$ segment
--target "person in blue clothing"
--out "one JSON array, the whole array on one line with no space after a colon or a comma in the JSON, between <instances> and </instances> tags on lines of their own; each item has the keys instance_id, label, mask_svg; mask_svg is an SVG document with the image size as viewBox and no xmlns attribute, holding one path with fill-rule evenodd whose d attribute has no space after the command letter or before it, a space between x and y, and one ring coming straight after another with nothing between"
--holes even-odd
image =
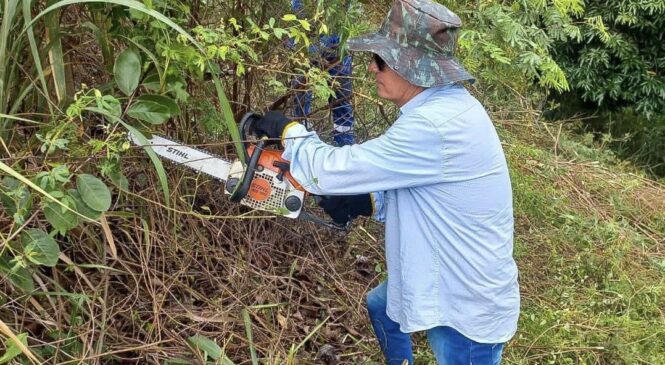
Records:
<instances>
[{"instance_id":1,"label":"person in blue clothing","mask_svg":"<svg viewBox=\"0 0 665 365\"><path fill-rule=\"evenodd\" d=\"M384 223L388 279L368 294L366 303L371 323L388 365L414 364L410 333L424 330L439 365L500 365L504 345L516 333L520 302L517 267L513 257L513 217L511 184L506 161L497 133L485 109L463 86L463 82L474 80L454 57L458 31L461 26L460 18L442 5L428 0L396 0L378 32L348 40L349 50L370 52L374 55L368 70L374 74L378 95L400 107L400 116L383 135L360 144L337 147L322 142L314 132L276 112L269 112L256 122L257 130L271 138L280 139L285 148L282 157L290 162L290 172L299 183L313 194L327 196L320 204L336 223L343 224L358 216L371 216Z\"/></svg>"},{"instance_id":2,"label":"person in blue clothing","mask_svg":"<svg viewBox=\"0 0 665 365\"><path fill-rule=\"evenodd\" d=\"M354 138L353 128L354 122L353 108L351 104L352 90L352 82L350 77L352 72L352 55L346 55L340 59L339 52L340 36L336 34L321 35L317 44L310 47L309 52L313 57L312 62L318 67L327 68L328 72L338 86L335 89L335 95L328 100L332 110L333 130L333 138L335 145L340 146L354 144ZM296 92L294 100L294 117L306 120L310 115L313 95L310 90ZM302 15L304 11L304 5L302 0L291 0L291 10L298 15ZM293 88L302 89L306 82L304 76L298 76L293 81Z\"/></svg>"}]
</instances>

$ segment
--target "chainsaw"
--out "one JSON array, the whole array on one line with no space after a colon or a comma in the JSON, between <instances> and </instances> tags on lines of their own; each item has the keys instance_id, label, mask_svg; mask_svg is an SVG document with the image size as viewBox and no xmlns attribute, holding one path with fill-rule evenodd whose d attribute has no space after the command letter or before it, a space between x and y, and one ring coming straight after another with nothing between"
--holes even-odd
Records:
<instances>
[{"instance_id":1,"label":"chainsaw","mask_svg":"<svg viewBox=\"0 0 665 365\"><path fill-rule=\"evenodd\" d=\"M131 132L127 135L134 145L151 148L159 156L178 165L186 166L199 173L203 173L223 182L225 194L229 196L231 201L259 210L287 217L308 221L337 230L348 230L350 223L343 225L327 221L305 210L305 201L309 195L291 175L289 171L289 162L281 158L282 150L266 148L267 138L257 136L253 125L261 116L251 112L244 115L239 126L241 138L247 151L247 159L244 164L240 160L230 161L205 151L179 143L158 135L147 138L149 145L142 144ZM319 201L323 197L314 196L315 200Z\"/></svg>"}]
</instances>

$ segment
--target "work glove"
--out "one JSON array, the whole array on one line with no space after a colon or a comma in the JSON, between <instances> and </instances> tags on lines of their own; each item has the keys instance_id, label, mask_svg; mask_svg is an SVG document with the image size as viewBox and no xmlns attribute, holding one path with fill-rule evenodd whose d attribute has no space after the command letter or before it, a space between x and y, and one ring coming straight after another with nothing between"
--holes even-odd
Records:
<instances>
[{"instance_id":1,"label":"work glove","mask_svg":"<svg viewBox=\"0 0 665 365\"><path fill-rule=\"evenodd\" d=\"M269 111L263 116L259 118L254 124L255 133L259 136L266 136L271 139L275 139L279 141L282 137L283 132L285 127L292 121L280 112L276 111Z\"/></svg>"},{"instance_id":2,"label":"work glove","mask_svg":"<svg viewBox=\"0 0 665 365\"><path fill-rule=\"evenodd\" d=\"M318 204L332 219L336 223L340 225L345 225L350 221L359 216L368 216L372 215L373 209L372 201L369 193L367 194L350 195L340 196L323 196Z\"/></svg>"}]
</instances>

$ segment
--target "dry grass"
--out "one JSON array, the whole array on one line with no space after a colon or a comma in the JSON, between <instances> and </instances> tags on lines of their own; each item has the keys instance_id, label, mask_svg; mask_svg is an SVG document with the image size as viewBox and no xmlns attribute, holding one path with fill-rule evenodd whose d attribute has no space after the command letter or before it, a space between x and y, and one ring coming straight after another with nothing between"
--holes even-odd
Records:
<instances>
[{"instance_id":1,"label":"dry grass","mask_svg":"<svg viewBox=\"0 0 665 365\"><path fill-rule=\"evenodd\" d=\"M115 210L107 216L118 258L113 258L101 229L90 226L73 230L66 238L58 238L63 254L72 263L36 273L34 277L40 283L38 291L51 295L18 296L7 280L2 280L2 288L8 299L0 308L0 317L11 327L30 336L56 352L43 360L66 359L76 362L162 363L171 358L194 359L197 355L185 340L195 334L205 335L224 347L227 355L239 363L250 355L241 312L246 308L250 315L254 346L263 358L283 361L291 346L299 344L324 320L324 325L303 346L297 363L310 363L320 347L326 344L343 354L341 363L357 363L369 355L364 349L371 340L362 302L364 293L378 282L378 274L374 272L374 263L381 261L380 244L359 227L345 237L310 224L248 211L227 201L218 182L193 179L189 172L169 168L173 190L172 209L155 205L161 194L154 187L158 185L151 171L141 172L147 164L136 164L127 168L131 194L120 193L115 199ZM1 222L8 222L8 217L2 215ZM33 225L48 225L34 220Z\"/></svg>"}]
</instances>

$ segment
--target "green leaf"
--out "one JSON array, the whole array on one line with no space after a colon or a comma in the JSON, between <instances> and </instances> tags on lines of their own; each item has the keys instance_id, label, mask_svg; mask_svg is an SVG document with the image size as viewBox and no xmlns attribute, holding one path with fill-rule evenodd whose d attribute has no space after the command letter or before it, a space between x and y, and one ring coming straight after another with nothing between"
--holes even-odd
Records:
<instances>
[{"instance_id":1,"label":"green leaf","mask_svg":"<svg viewBox=\"0 0 665 365\"><path fill-rule=\"evenodd\" d=\"M199 350L205 353L209 357L216 361L216 363L224 365L235 365L231 360L226 357L221 348L217 343L210 339L204 336L198 334L193 336L189 337L187 341L194 347Z\"/></svg>"},{"instance_id":2,"label":"green leaf","mask_svg":"<svg viewBox=\"0 0 665 365\"><path fill-rule=\"evenodd\" d=\"M77 190L73 189L69 189L67 192L70 197L75 201L76 205L76 210L81 214L91 219L95 220L99 220L102 213L91 208L84 202L80 194Z\"/></svg>"},{"instance_id":3,"label":"green leaf","mask_svg":"<svg viewBox=\"0 0 665 365\"><path fill-rule=\"evenodd\" d=\"M133 9L129 9L129 13L132 18L138 20L143 20L148 17L147 15L140 11Z\"/></svg>"},{"instance_id":4,"label":"green leaf","mask_svg":"<svg viewBox=\"0 0 665 365\"><path fill-rule=\"evenodd\" d=\"M7 175L0 183L0 205L3 206L8 215L13 216L17 214L21 219L25 219L30 211L33 201L33 197L29 190L16 179Z\"/></svg>"},{"instance_id":5,"label":"green leaf","mask_svg":"<svg viewBox=\"0 0 665 365\"><path fill-rule=\"evenodd\" d=\"M296 15L292 14L285 14L284 16L283 14L282 20L287 21L293 21L297 20L297 19Z\"/></svg>"},{"instance_id":6,"label":"green leaf","mask_svg":"<svg viewBox=\"0 0 665 365\"><path fill-rule=\"evenodd\" d=\"M192 363L190 361L178 358L172 358L174 359L169 359L164 362L164 365L191 365Z\"/></svg>"},{"instance_id":7,"label":"green leaf","mask_svg":"<svg viewBox=\"0 0 665 365\"><path fill-rule=\"evenodd\" d=\"M110 208L111 202L111 195L110 191L103 181L94 176L87 174L82 174L77 177L77 189L80 194L83 201L87 206L96 211L104 212Z\"/></svg>"},{"instance_id":8,"label":"green leaf","mask_svg":"<svg viewBox=\"0 0 665 365\"><path fill-rule=\"evenodd\" d=\"M187 102L188 99L190 95L188 93L186 89L186 85L184 81L171 81L166 84L168 85L167 86L168 90L174 94L176 98L176 100L183 102Z\"/></svg>"},{"instance_id":9,"label":"green leaf","mask_svg":"<svg viewBox=\"0 0 665 365\"><path fill-rule=\"evenodd\" d=\"M0 359L0 364L4 364L7 363L22 353L21 349L18 347L14 341L10 339L6 339L5 346L6 350L4 355ZM27 347L27 343L28 333L21 333L16 336L22 344Z\"/></svg>"},{"instance_id":10,"label":"green leaf","mask_svg":"<svg viewBox=\"0 0 665 365\"><path fill-rule=\"evenodd\" d=\"M142 95L136 99L139 101L144 102L155 103L167 108L171 116L180 115L180 109L176 102L172 99L168 97L163 95L151 94Z\"/></svg>"},{"instance_id":11,"label":"green leaf","mask_svg":"<svg viewBox=\"0 0 665 365\"><path fill-rule=\"evenodd\" d=\"M288 31L284 29L280 28L274 28L273 31L274 35L279 39L281 40L283 36L288 34Z\"/></svg>"},{"instance_id":12,"label":"green leaf","mask_svg":"<svg viewBox=\"0 0 665 365\"><path fill-rule=\"evenodd\" d=\"M151 100L138 100L130 106L127 113L130 117L153 124L162 124L170 118L171 114L168 106Z\"/></svg>"},{"instance_id":13,"label":"green leaf","mask_svg":"<svg viewBox=\"0 0 665 365\"><path fill-rule=\"evenodd\" d=\"M284 93L288 90L286 86L281 82L275 79L272 79L268 81L268 86L272 87L277 93Z\"/></svg>"},{"instance_id":14,"label":"green leaf","mask_svg":"<svg viewBox=\"0 0 665 365\"><path fill-rule=\"evenodd\" d=\"M258 359L256 351L254 344L252 330L251 325L251 321L248 310L245 307L242 311L243 319L245 324L247 339L249 344L250 354L252 365L258 365Z\"/></svg>"},{"instance_id":15,"label":"green leaf","mask_svg":"<svg viewBox=\"0 0 665 365\"><path fill-rule=\"evenodd\" d=\"M152 72L147 75L144 79L142 84L146 89L157 92L161 89L161 83L159 74L156 72Z\"/></svg>"},{"instance_id":16,"label":"green leaf","mask_svg":"<svg viewBox=\"0 0 665 365\"><path fill-rule=\"evenodd\" d=\"M122 190L129 190L129 182L122 172L118 171L111 171L108 176L114 184L115 184Z\"/></svg>"},{"instance_id":17,"label":"green leaf","mask_svg":"<svg viewBox=\"0 0 665 365\"><path fill-rule=\"evenodd\" d=\"M98 107L108 111L108 112L117 117L120 117L122 113L122 106L119 100L111 95L105 95L96 98L97 105Z\"/></svg>"},{"instance_id":18,"label":"green leaf","mask_svg":"<svg viewBox=\"0 0 665 365\"><path fill-rule=\"evenodd\" d=\"M304 29L308 31L311 30L311 27L309 22L305 20L299 20L299 22Z\"/></svg>"},{"instance_id":19,"label":"green leaf","mask_svg":"<svg viewBox=\"0 0 665 365\"><path fill-rule=\"evenodd\" d=\"M151 27L155 29L159 29L166 30L167 28L167 26L163 23L157 20L154 20L149 23Z\"/></svg>"},{"instance_id":20,"label":"green leaf","mask_svg":"<svg viewBox=\"0 0 665 365\"><path fill-rule=\"evenodd\" d=\"M188 342L193 346L198 349L204 352L210 357L215 360L219 359L222 355L222 349L217 343L210 339L204 336L198 334L188 338Z\"/></svg>"},{"instance_id":21,"label":"green leaf","mask_svg":"<svg viewBox=\"0 0 665 365\"><path fill-rule=\"evenodd\" d=\"M118 86L123 93L128 96L132 94L138 85L141 73L141 65L140 58L136 51L130 48L128 48L117 57L115 62L113 71L115 80Z\"/></svg>"},{"instance_id":22,"label":"green leaf","mask_svg":"<svg viewBox=\"0 0 665 365\"><path fill-rule=\"evenodd\" d=\"M74 213L68 210L64 210L61 206L52 202L48 202L44 204L43 210L47 220L53 227L56 230L63 235L68 231L73 228L79 223L78 216Z\"/></svg>"},{"instance_id":23,"label":"green leaf","mask_svg":"<svg viewBox=\"0 0 665 365\"><path fill-rule=\"evenodd\" d=\"M31 275L30 271L26 268L14 265L13 265L8 257L0 257L0 272L7 276L15 286L27 292L30 292L34 290L34 282Z\"/></svg>"},{"instance_id":24,"label":"green leaf","mask_svg":"<svg viewBox=\"0 0 665 365\"><path fill-rule=\"evenodd\" d=\"M27 259L36 264L52 267L56 265L60 252L59 246L52 237L42 230L33 228L27 230L22 233L21 240L24 247L24 253Z\"/></svg>"}]
</instances>

